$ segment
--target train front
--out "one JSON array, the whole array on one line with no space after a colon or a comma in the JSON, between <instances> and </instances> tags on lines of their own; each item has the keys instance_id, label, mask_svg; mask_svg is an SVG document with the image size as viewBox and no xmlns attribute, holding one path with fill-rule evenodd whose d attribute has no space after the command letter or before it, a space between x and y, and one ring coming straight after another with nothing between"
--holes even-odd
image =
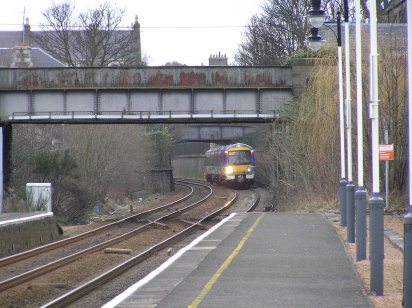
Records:
<instances>
[{"instance_id":1,"label":"train front","mask_svg":"<svg viewBox=\"0 0 412 308\"><path fill-rule=\"evenodd\" d=\"M253 148L247 145L243 144L235 144L228 147L225 152L224 159L224 170L226 181L233 184L247 188L254 183L256 169L255 154Z\"/></svg>"}]
</instances>

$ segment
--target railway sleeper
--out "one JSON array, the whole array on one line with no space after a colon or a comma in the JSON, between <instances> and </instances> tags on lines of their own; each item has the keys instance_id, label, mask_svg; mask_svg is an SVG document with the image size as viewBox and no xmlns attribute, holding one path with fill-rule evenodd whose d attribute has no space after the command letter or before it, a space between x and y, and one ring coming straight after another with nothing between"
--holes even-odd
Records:
<instances>
[{"instance_id":1,"label":"railway sleeper","mask_svg":"<svg viewBox=\"0 0 412 308\"><path fill-rule=\"evenodd\" d=\"M131 254L132 250L133 249L128 249L112 248L107 248L103 251L107 254Z\"/></svg>"},{"instance_id":2,"label":"railway sleeper","mask_svg":"<svg viewBox=\"0 0 412 308\"><path fill-rule=\"evenodd\" d=\"M206 230L209 229L202 224L198 224L195 222L187 221L189 220L180 219L179 221L189 225L193 225L197 224L198 228L201 230Z\"/></svg>"},{"instance_id":3,"label":"railway sleeper","mask_svg":"<svg viewBox=\"0 0 412 308\"><path fill-rule=\"evenodd\" d=\"M169 229L169 226L166 224L158 222L156 222L149 220L150 223L153 223L155 228L164 230Z\"/></svg>"},{"instance_id":4,"label":"railway sleeper","mask_svg":"<svg viewBox=\"0 0 412 308\"><path fill-rule=\"evenodd\" d=\"M28 291L29 290L41 289L50 287L54 288L63 289L70 287L67 283L61 282L55 282L51 283L45 282L41 282L39 283L30 283L27 287Z\"/></svg>"}]
</instances>

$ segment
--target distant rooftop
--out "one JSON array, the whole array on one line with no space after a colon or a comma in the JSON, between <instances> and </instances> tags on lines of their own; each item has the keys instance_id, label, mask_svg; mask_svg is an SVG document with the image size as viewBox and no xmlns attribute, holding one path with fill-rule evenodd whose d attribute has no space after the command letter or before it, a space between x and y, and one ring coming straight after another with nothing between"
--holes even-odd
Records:
<instances>
[{"instance_id":1,"label":"distant rooftop","mask_svg":"<svg viewBox=\"0 0 412 308\"><path fill-rule=\"evenodd\" d=\"M32 67L36 68L45 67L66 67L66 65L51 56L47 53L41 49L37 47L33 47L31 50L31 61L33 65ZM10 67L13 61L13 56L14 48L0 48L0 67Z\"/></svg>"},{"instance_id":2,"label":"distant rooftop","mask_svg":"<svg viewBox=\"0 0 412 308\"><path fill-rule=\"evenodd\" d=\"M227 54L221 54L220 52L216 55L211 55L209 58L209 66L227 66L228 64L228 59L226 55Z\"/></svg>"},{"instance_id":3,"label":"distant rooftop","mask_svg":"<svg viewBox=\"0 0 412 308\"><path fill-rule=\"evenodd\" d=\"M0 67L10 67L13 61L13 51L16 46L21 46L23 41L23 31L0 31ZM34 44L31 47L31 62L33 63L33 67L65 67L66 65L53 57L40 48Z\"/></svg>"}]
</instances>

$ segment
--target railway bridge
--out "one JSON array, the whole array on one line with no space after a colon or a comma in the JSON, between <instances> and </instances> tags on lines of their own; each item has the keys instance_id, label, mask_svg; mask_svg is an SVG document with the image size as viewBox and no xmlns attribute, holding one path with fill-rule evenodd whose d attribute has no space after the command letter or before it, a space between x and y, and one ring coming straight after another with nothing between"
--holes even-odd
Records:
<instances>
[{"instance_id":1,"label":"railway bridge","mask_svg":"<svg viewBox=\"0 0 412 308\"><path fill-rule=\"evenodd\" d=\"M57 68L35 69L0 69L0 117L2 122L103 122L146 123L150 122L183 123L249 122L257 122L281 117L293 97L292 69L286 65L276 67L169 67L125 68Z\"/></svg>"},{"instance_id":2,"label":"railway bridge","mask_svg":"<svg viewBox=\"0 0 412 308\"><path fill-rule=\"evenodd\" d=\"M299 69L307 64L290 66L234 67L236 66L163 67L125 68L121 67L85 68L36 68L20 69L0 68L0 124L2 128L0 134L0 195L3 191L3 174L7 173L9 152L11 141L11 124L20 123L173 123L189 124L256 123L282 119L294 97L299 93L305 82L308 69ZM4 198L1 194L0 201Z\"/></svg>"}]
</instances>

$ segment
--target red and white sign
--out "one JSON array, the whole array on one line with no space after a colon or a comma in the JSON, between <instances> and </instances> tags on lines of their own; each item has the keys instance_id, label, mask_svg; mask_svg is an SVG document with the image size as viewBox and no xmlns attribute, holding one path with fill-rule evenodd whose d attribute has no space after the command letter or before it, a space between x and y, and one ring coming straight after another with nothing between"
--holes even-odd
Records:
<instances>
[{"instance_id":1,"label":"red and white sign","mask_svg":"<svg viewBox=\"0 0 412 308\"><path fill-rule=\"evenodd\" d=\"M380 144L379 147L379 160L383 160L385 161L390 160L394 160L394 153L393 144Z\"/></svg>"}]
</instances>

